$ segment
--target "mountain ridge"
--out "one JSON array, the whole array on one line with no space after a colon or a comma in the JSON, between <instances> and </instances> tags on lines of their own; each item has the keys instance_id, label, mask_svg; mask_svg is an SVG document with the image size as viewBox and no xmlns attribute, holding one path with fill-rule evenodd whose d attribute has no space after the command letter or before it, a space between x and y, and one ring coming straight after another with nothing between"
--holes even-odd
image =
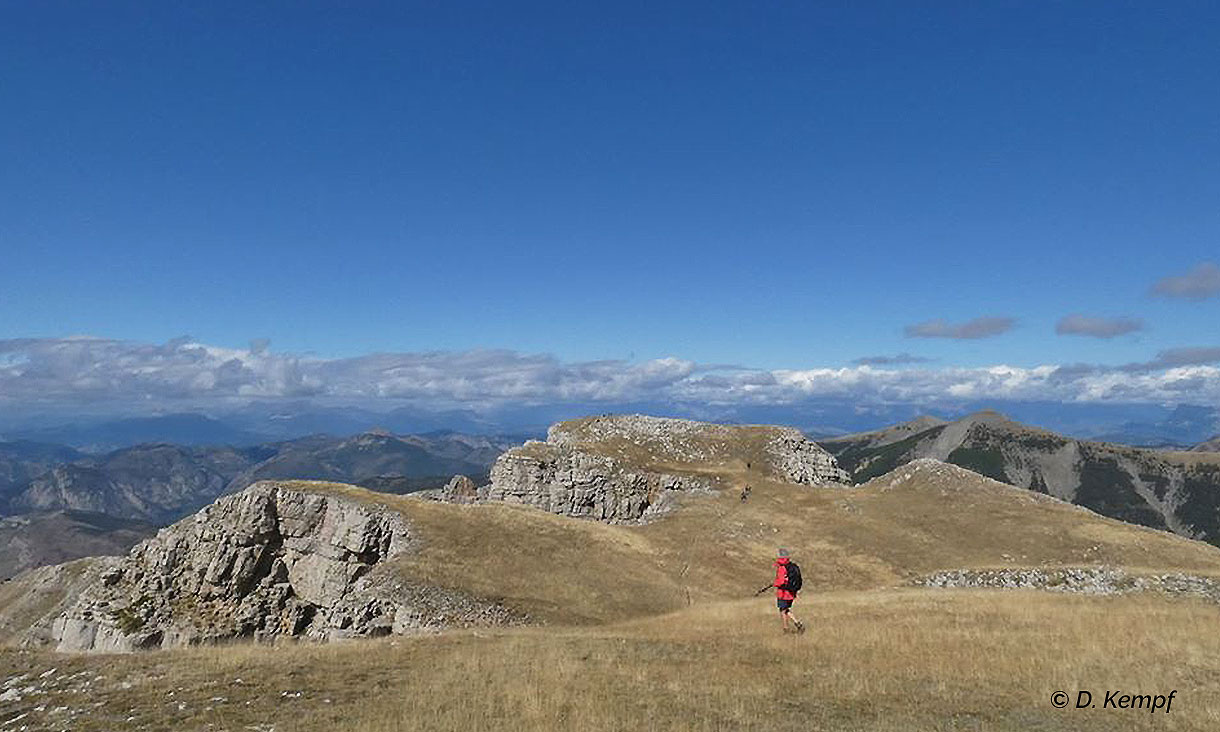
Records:
<instances>
[{"instance_id":1,"label":"mountain ridge","mask_svg":"<svg viewBox=\"0 0 1220 732\"><path fill-rule=\"evenodd\" d=\"M1220 543L1220 462L1203 453L1158 451L1118 444L1079 440L1010 420L999 412L986 411L912 433L896 427L823 441L819 444L835 455L856 482L863 482L916 458L929 457L956 464L1004 482L1083 505L1111 517L1153 527L1169 529L1186 536Z\"/></svg>"}]
</instances>

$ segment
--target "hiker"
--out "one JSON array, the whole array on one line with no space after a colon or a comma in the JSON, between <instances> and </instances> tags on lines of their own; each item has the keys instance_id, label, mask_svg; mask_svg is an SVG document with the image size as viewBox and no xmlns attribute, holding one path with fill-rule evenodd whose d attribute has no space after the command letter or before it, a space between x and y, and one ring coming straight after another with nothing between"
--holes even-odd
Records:
<instances>
[{"instance_id":1,"label":"hiker","mask_svg":"<svg viewBox=\"0 0 1220 732\"><path fill-rule=\"evenodd\" d=\"M776 574L772 585L776 590L777 605L782 621L784 633L794 632L799 634L805 632L805 626L791 612L791 607L802 585L800 567L790 560L787 549L779 548L777 558L774 563Z\"/></svg>"},{"instance_id":2,"label":"hiker","mask_svg":"<svg viewBox=\"0 0 1220 732\"><path fill-rule=\"evenodd\" d=\"M748 500L751 492L751 486L747 484L742 490L740 494L740 501L744 503Z\"/></svg>"}]
</instances>

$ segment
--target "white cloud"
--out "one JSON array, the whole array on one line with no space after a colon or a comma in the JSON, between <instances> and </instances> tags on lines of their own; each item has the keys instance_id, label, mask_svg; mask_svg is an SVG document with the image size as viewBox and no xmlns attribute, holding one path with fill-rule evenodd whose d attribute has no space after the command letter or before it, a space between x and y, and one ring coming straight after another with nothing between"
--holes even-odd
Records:
<instances>
[{"instance_id":1,"label":"white cloud","mask_svg":"<svg viewBox=\"0 0 1220 732\"><path fill-rule=\"evenodd\" d=\"M563 363L554 357L501 350L374 354L344 359L326 359L273 352L262 342L244 350L218 347L181 339L158 345L94 338L0 340L0 407L105 403L232 407L257 399L307 399L332 403L486 407L509 404L666 402L681 403L785 405L815 399L849 399L864 402L951 402L965 399L1178 402L1188 390L1192 402L1220 404L1220 349L1202 347L1164 351L1153 361L1118 368L1087 365L1047 365L1029 368L1001 365L980 368L909 366L893 369L864 364L840 368L763 370L732 366L709 366L673 357L642 362L614 361Z\"/></svg>"}]
</instances>

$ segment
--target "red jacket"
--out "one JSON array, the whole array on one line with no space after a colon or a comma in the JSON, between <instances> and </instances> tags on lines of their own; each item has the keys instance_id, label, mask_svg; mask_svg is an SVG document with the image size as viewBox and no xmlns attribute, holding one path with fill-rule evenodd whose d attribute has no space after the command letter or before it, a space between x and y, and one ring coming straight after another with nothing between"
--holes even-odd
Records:
<instances>
[{"instance_id":1,"label":"red jacket","mask_svg":"<svg viewBox=\"0 0 1220 732\"><path fill-rule=\"evenodd\" d=\"M778 557L774 563L776 570L776 575L772 586L776 587L776 593L777 599L793 601L796 597L795 593L781 588L787 582L787 572L786 565L789 560L787 557Z\"/></svg>"}]
</instances>

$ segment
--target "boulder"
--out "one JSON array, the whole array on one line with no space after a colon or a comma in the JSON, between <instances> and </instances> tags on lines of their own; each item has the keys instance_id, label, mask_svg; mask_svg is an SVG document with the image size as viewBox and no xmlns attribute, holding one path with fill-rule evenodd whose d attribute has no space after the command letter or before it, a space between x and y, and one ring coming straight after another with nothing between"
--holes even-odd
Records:
<instances>
[{"instance_id":1,"label":"boulder","mask_svg":"<svg viewBox=\"0 0 1220 732\"><path fill-rule=\"evenodd\" d=\"M465 475L455 475L441 490L438 497L449 502L461 503L472 502L478 499L478 487L475 482Z\"/></svg>"}]
</instances>

